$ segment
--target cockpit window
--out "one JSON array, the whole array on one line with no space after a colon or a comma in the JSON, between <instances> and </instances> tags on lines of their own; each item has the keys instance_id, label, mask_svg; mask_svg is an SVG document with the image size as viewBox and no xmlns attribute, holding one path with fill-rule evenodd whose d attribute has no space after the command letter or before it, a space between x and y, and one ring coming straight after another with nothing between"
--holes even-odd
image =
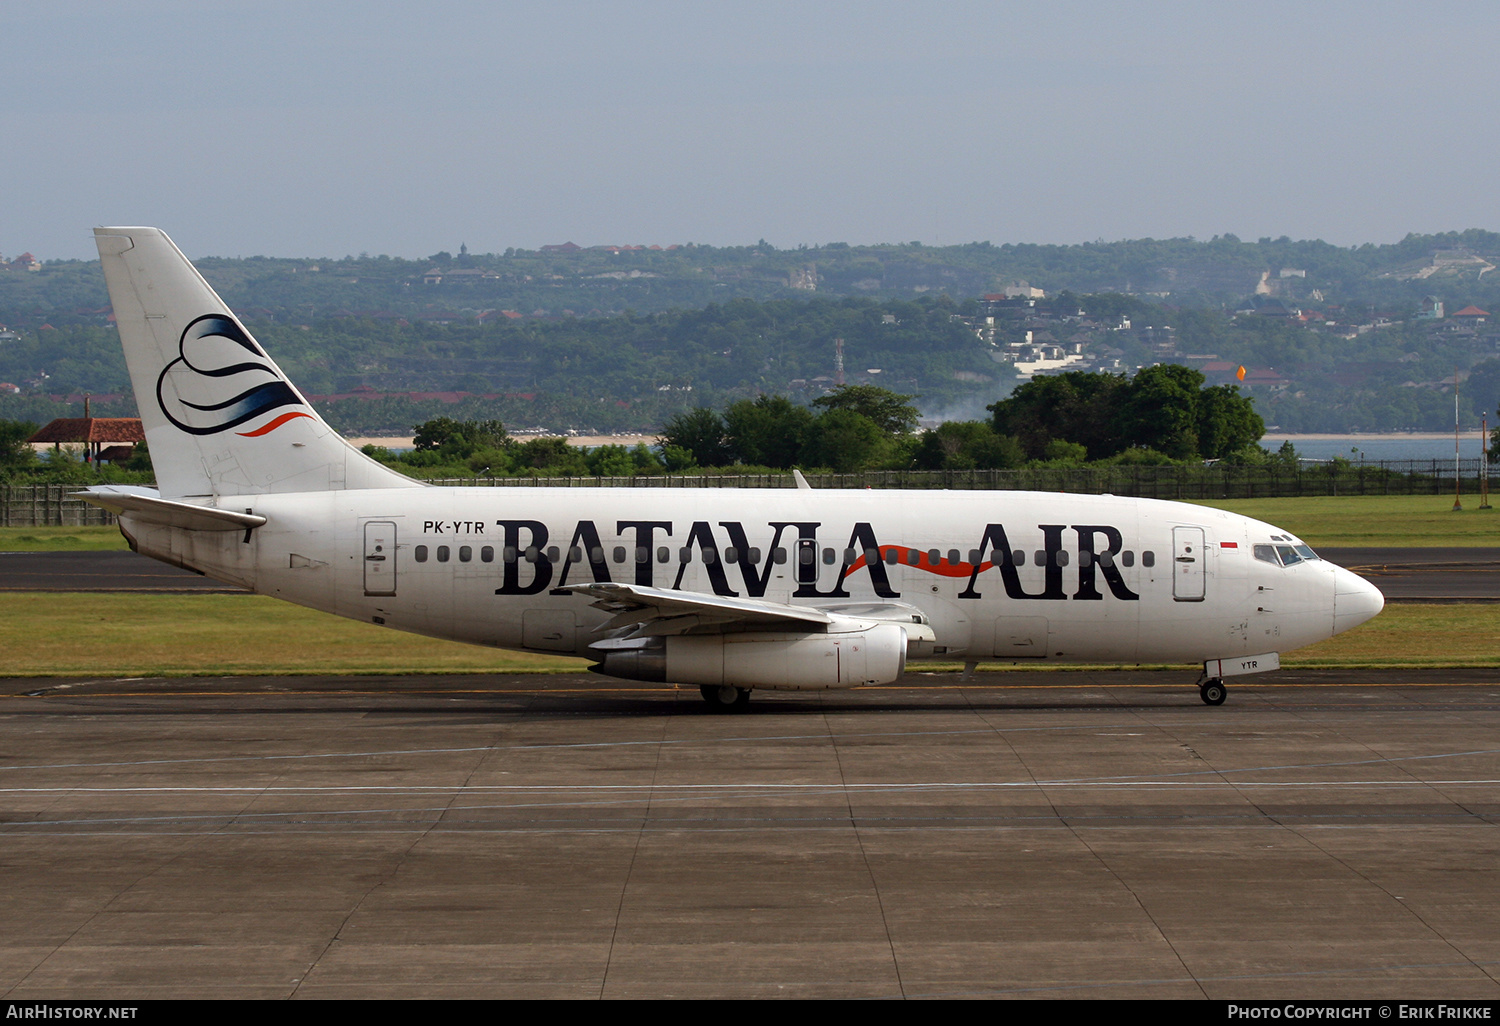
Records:
<instances>
[{"instance_id":1,"label":"cockpit window","mask_svg":"<svg viewBox=\"0 0 1500 1026\"><path fill-rule=\"evenodd\" d=\"M1303 558L1296 550L1294 546L1286 544L1277 544L1276 549L1281 558L1284 565L1289 566L1302 562Z\"/></svg>"},{"instance_id":2,"label":"cockpit window","mask_svg":"<svg viewBox=\"0 0 1500 1026\"><path fill-rule=\"evenodd\" d=\"M1318 560L1320 559L1308 545L1298 543L1294 547L1297 552L1301 555L1304 560Z\"/></svg>"},{"instance_id":3,"label":"cockpit window","mask_svg":"<svg viewBox=\"0 0 1500 1026\"><path fill-rule=\"evenodd\" d=\"M1253 554L1255 559L1279 566L1281 562L1276 553L1276 546L1268 544L1255 544L1253 547Z\"/></svg>"}]
</instances>

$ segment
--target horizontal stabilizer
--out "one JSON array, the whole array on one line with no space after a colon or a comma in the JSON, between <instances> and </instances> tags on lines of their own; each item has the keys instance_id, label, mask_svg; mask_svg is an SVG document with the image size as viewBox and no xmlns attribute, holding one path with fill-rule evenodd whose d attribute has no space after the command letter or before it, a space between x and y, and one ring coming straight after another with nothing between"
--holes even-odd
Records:
<instances>
[{"instance_id":1,"label":"horizontal stabilizer","mask_svg":"<svg viewBox=\"0 0 1500 1026\"><path fill-rule=\"evenodd\" d=\"M124 514L151 524L201 531L241 531L256 528L267 522L263 516L162 499L152 490L103 487L75 493L78 498L119 515Z\"/></svg>"}]
</instances>

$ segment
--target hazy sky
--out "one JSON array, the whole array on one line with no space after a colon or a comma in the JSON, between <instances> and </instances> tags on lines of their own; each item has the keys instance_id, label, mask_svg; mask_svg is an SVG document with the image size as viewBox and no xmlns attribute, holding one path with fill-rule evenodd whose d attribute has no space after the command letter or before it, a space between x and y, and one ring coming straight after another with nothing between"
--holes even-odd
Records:
<instances>
[{"instance_id":1,"label":"hazy sky","mask_svg":"<svg viewBox=\"0 0 1500 1026\"><path fill-rule=\"evenodd\" d=\"M89 228L100 223L160 225L191 255L340 256L363 251L417 257L466 244L476 253L555 243L817 244L827 242L1063 242L1221 234L1318 238L1345 245L1469 227L1500 229L1500 87L1500 7L1493 0L1184 2L705 2L321 2L0 0L1 255L93 257Z\"/></svg>"}]
</instances>

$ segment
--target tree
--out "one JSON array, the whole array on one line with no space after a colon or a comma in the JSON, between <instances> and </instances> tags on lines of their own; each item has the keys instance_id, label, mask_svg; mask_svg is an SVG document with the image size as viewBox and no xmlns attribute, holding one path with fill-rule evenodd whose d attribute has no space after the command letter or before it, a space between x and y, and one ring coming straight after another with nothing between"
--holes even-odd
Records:
<instances>
[{"instance_id":1,"label":"tree","mask_svg":"<svg viewBox=\"0 0 1500 1026\"><path fill-rule=\"evenodd\" d=\"M894 440L870 418L848 409L831 409L816 419L808 444L804 451L804 462L811 466L826 467L839 472L849 472L878 466L886 460L895 448Z\"/></svg>"},{"instance_id":2,"label":"tree","mask_svg":"<svg viewBox=\"0 0 1500 1026\"><path fill-rule=\"evenodd\" d=\"M710 409L701 407L673 416L662 428L659 447L664 456L673 449L688 453L697 466L710 467L722 466L729 462L729 448L726 438L726 425L721 415Z\"/></svg>"},{"instance_id":3,"label":"tree","mask_svg":"<svg viewBox=\"0 0 1500 1026\"><path fill-rule=\"evenodd\" d=\"M1177 459L1191 459L1199 454L1198 418L1198 396L1205 379L1201 372L1181 365L1162 364L1141 369L1129 384L1115 420L1117 434L1126 445L1157 450Z\"/></svg>"},{"instance_id":4,"label":"tree","mask_svg":"<svg viewBox=\"0 0 1500 1026\"><path fill-rule=\"evenodd\" d=\"M25 440L37 431L37 426L29 421L0 421L0 474L10 474L35 467L37 463L35 452Z\"/></svg>"},{"instance_id":5,"label":"tree","mask_svg":"<svg viewBox=\"0 0 1500 1026\"><path fill-rule=\"evenodd\" d=\"M1239 395L1238 386L1224 385L1203 389L1198 398L1198 453L1206 459L1221 459L1255 444L1265 432L1264 419L1255 411L1251 398Z\"/></svg>"},{"instance_id":6,"label":"tree","mask_svg":"<svg viewBox=\"0 0 1500 1026\"><path fill-rule=\"evenodd\" d=\"M724 412L725 434L732 458L741 463L786 469L798 464L814 420L813 413L782 396L762 396L754 400L746 400L734 403Z\"/></svg>"},{"instance_id":7,"label":"tree","mask_svg":"<svg viewBox=\"0 0 1500 1026\"><path fill-rule=\"evenodd\" d=\"M447 417L440 417L413 426L414 437L413 446L416 452L437 452L456 459L466 459L480 449L506 447L512 443L500 420L457 421Z\"/></svg>"},{"instance_id":8,"label":"tree","mask_svg":"<svg viewBox=\"0 0 1500 1026\"><path fill-rule=\"evenodd\" d=\"M824 410L845 410L860 414L875 424L882 432L892 436L910 433L916 426L920 412L909 402L917 396L900 394L877 386L865 385L841 385L828 394L814 400L812 405Z\"/></svg>"},{"instance_id":9,"label":"tree","mask_svg":"<svg viewBox=\"0 0 1500 1026\"><path fill-rule=\"evenodd\" d=\"M989 406L996 434L1016 434L1030 459L1049 458L1049 447L1057 440L1084 446L1090 459L1109 458L1134 448L1149 449L1177 459L1222 458L1257 441L1264 432L1264 422L1254 409L1251 398L1239 395L1237 386L1205 387L1202 373L1182 365L1164 364L1141 369L1132 380L1113 374L1074 372L1034 379L1018 387L1009 398Z\"/></svg>"},{"instance_id":10,"label":"tree","mask_svg":"<svg viewBox=\"0 0 1500 1026\"><path fill-rule=\"evenodd\" d=\"M1035 378L1017 387L1011 396L987 407L993 415L992 425L996 434L1016 436L1030 459L1045 459L1047 445L1056 438L1083 445L1091 458L1103 458L1129 446L1119 436L1115 421L1126 379L1121 375L1085 372L1069 372L1059 375Z\"/></svg>"},{"instance_id":11,"label":"tree","mask_svg":"<svg viewBox=\"0 0 1500 1026\"><path fill-rule=\"evenodd\" d=\"M987 423L980 421L960 422L950 420L923 434L916 447L914 462L919 469L1000 469L1019 466L1025 461L1025 455L1016 439L1011 436L997 435Z\"/></svg>"}]
</instances>

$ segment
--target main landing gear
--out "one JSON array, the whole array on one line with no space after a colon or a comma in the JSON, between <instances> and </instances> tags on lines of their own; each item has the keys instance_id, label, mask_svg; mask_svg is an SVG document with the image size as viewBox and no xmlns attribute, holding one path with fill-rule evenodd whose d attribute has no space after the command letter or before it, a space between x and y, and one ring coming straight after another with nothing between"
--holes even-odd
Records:
<instances>
[{"instance_id":1,"label":"main landing gear","mask_svg":"<svg viewBox=\"0 0 1500 1026\"><path fill-rule=\"evenodd\" d=\"M1223 704L1227 696L1227 689L1222 679L1211 678L1199 684L1200 696L1205 705L1218 706Z\"/></svg>"},{"instance_id":2,"label":"main landing gear","mask_svg":"<svg viewBox=\"0 0 1500 1026\"><path fill-rule=\"evenodd\" d=\"M739 688L731 685L714 686L709 685L702 685L699 692L714 712L744 711L748 706L751 694L750 689Z\"/></svg>"}]
</instances>

